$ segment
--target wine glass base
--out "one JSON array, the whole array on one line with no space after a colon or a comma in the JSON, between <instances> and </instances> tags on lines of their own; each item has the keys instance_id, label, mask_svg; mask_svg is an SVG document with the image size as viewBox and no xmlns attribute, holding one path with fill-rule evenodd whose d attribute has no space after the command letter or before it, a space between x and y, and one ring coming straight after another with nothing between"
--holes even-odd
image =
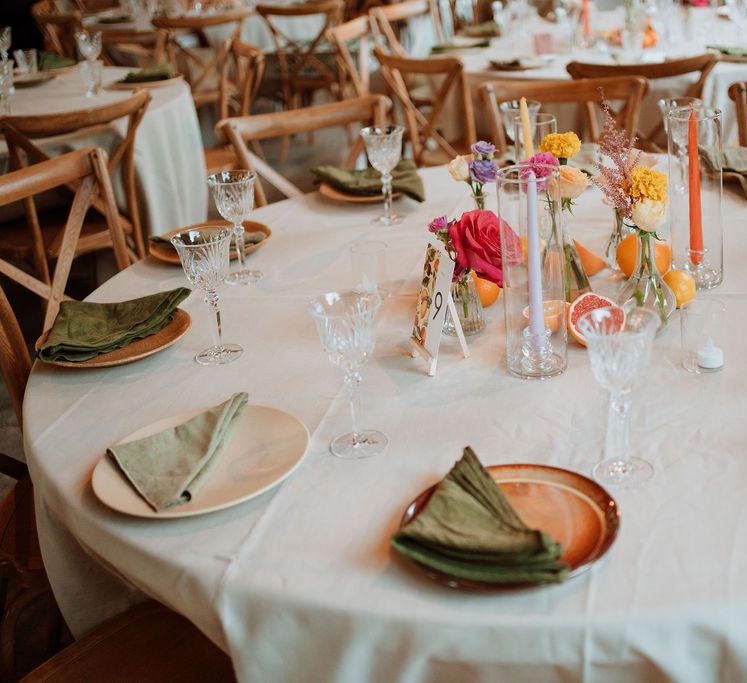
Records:
<instances>
[{"instance_id":1,"label":"wine glass base","mask_svg":"<svg viewBox=\"0 0 747 683\"><path fill-rule=\"evenodd\" d=\"M638 458L631 458L624 461L604 460L597 463L592 470L594 480L605 487L634 488L651 478L654 472L653 466L646 461Z\"/></svg>"},{"instance_id":2,"label":"wine glass base","mask_svg":"<svg viewBox=\"0 0 747 683\"><path fill-rule=\"evenodd\" d=\"M384 451L388 443L388 439L382 432L375 430L366 430L359 433L359 439L355 441L353 433L346 433L335 438L330 445L330 450L332 454L341 459L358 459L370 457L379 454Z\"/></svg>"},{"instance_id":3,"label":"wine glass base","mask_svg":"<svg viewBox=\"0 0 747 683\"><path fill-rule=\"evenodd\" d=\"M243 285L256 283L258 281L263 277L263 272L256 270L241 270L230 274L225 278L224 283L228 285Z\"/></svg>"},{"instance_id":4,"label":"wine glass base","mask_svg":"<svg viewBox=\"0 0 747 683\"><path fill-rule=\"evenodd\" d=\"M234 344L224 344L224 345L210 347L202 351L195 356L195 361L199 364L207 366L224 365L232 362L240 357L243 353L243 349L240 345Z\"/></svg>"},{"instance_id":5,"label":"wine glass base","mask_svg":"<svg viewBox=\"0 0 747 683\"><path fill-rule=\"evenodd\" d=\"M386 226L396 225L401 223L403 219L403 216L397 214L393 214L388 218L385 216L379 216L372 219L371 223L375 225Z\"/></svg>"}]
</instances>

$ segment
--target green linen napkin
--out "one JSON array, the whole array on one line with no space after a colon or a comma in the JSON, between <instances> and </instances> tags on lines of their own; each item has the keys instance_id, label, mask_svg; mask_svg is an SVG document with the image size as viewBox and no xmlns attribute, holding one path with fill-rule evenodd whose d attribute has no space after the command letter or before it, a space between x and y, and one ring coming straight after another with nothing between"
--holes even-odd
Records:
<instances>
[{"instance_id":1,"label":"green linen napkin","mask_svg":"<svg viewBox=\"0 0 747 683\"><path fill-rule=\"evenodd\" d=\"M427 503L417 516L393 535L391 542L394 548L404 555L432 569L465 579L497 584L562 582L567 574L567 566L559 561L564 549L543 532L531 529L524 524L472 450L466 447L462 458L438 485Z\"/></svg>"},{"instance_id":2,"label":"green linen napkin","mask_svg":"<svg viewBox=\"0 0 747 683\"><path fill-rule=\"evenodd\" d=\"M89 302L67 301L61 303L59 312L45 341L39 349L38 356L42 361L48 362L56 360L83 361L125 346L133 341L156 333L172 320L174 312L178 306L192 291L187 288L181 287L176 289L122 302L101 304Z\"/></svg>"},{"instance_id":3,"label":"green linen napkin","mask_svg":"<svg viewBox=\"0 0 747 683\"><path fill-rule=\"evenodd\" d=\"M266 232L260 231L247 232L245 229L244 236L245 244L257 244L263 241L267 236ZM170 238L166 238L162 236L155 235L148 238L149 242L157 244L167 244L173 247L173 245Z\"/></svg>"},{"instance_id":4,"label":"green linen napkin","mask_svg":"<svg viewBox=\"0 0 747 683\"><path fill-rule=\"evenodd\" d=\"M431 52L441 52L453 50L476 49L490 47L490 40L485 40L483 41L466 43L458 42L460 41L436 44L431 47Z\"/></svg>"},{"instance_id":5,"label":"green linen napkin","mask_svg":"<svg viewBox=\"0 0 747 683\"><path fill-rule=\"evenodd\" d=\"M720 53L727 56L747 57L747 48L743 48L736 46L712 45L708 45L707 49L718 51Z\"/></svg>"},{"instance_id":6,"label":"green linen napkin","mask_svg":"<svg viewBox=\"0 0 747 683\"><path fill-rule=\"evenodd\" d=\"M739 182L746 197L747 197L747 147L733 146L727 146L722 149L721 162L724 178L729 179L733 179ZM704 146L700 146L700 152L703 157L705 165L713 169L718 168L713 150Z\"/></svg>"},{"instance_id":7,"label":"green linen napkin","mask_svg":"<svg viewBox=\"0 0 747 683\"><path fill-rule=\"evenodd\" d=\"M170 64L166 63L142 69L138 71L131 71L119 82L128 83L138 83L159 81L169 79L173 77L173 73Z\"/></svg>"},{"instance_id":8,"label":"green linen napkin","mask_svg":"<svg viewBox=\"0 0 747 683\"><path fill-rule=\"evenodd\" d=\"M310 170L320 182L325 182L343 192L358 195L379 195L382 191L380 172L372 168L368 168L364 170L351 171L332 166L318 166ZM392 188L394 193L401 192L419 202L425 202L425 192L423 182L417 171L417 167L412 160L407 159L399 162L392 172Z\"/></svg>"},{"instance_id":9,"label":"green linen napkin","mask_svg":"<svg viewBox=\"0 0 747 683\"><path fill-rule=\"evenodd\" d=\"M492 19L472 26L466 26L460 29L459 34L472 37L497 37L501 35L501 31L499 26Z\"/></svg>"},{"instance_id":10,"label":"green linen napkin","mask_svg":"<svg viewBox=\"0 0 747 683\"><path fill-rule=\"evenodd\" d=\"M238 419L248 401L247 392L233 394L230 399L192 418L186 422L148 437L110 447L107 452L116 462L132 485L151 507L158 512L189 501L206 482L233 435Z\"/></svg>"},{"instance_id":11,"label":"green linen napkin","mask_svg":"<svg viewBox=\"0 0 747 683\"><path fill-rule=\"evenodd\" d=\"M51 70L71 66L76 64L75 60L61 56L51 52L43 52L39 55L38 62L38 70Z\"/></svg>"}]
</instances>

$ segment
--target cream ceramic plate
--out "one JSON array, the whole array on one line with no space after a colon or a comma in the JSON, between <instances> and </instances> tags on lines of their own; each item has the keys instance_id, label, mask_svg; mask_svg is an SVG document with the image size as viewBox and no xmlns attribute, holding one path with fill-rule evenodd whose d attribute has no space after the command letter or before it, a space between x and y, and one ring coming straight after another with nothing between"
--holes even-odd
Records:
<instances>
[{"instance_id":1,"label":"cream ceramic plate","mask_svg":"<svg viewBox=\"0 0 747 683\"><path fill-rule=\"evenodd\" d=\"M109 456L105 455L94 468L91 485L97 498L108 507L125 514L150 519L178 518L199 515L227 508L255 497L278 485L299 466L306 452L309 436L307 428L296 418L282 411L267 406L247 405L231 440L206 484L191 501L158 514L142 499ZM184 422L202 412L204 408L161 420L137 431L121 441L126 442L149 436Z\"/></svg>"},{"instance_id":2,"label":"cream ceramic plate","mask_svg":"<svg viewBox=\"0 0 747 683\"><path fill-rule=\"evenodd\" d=\"M25 74L14 76L13 85L19 88L31 87L45 83L53 80L56 76L53 72L47 71L41 71L31 74Z\"/></svg>"},{"instance_id":3,"label":"cream ceramic plate","mask_svg":"<svg viewBox=\"0 0 747 683\"><path fill-rule=\"evenodd\" d=\"M144 88L156 88L168 86L183 80L183 76L180 74L172 78L154 81L140 82L131 82L133 83L119 81L115 81L106 85L106 89L113 89L130 90Z\"/></svg>"},{"instance_id":4,"label":"cream ceramic plate","mask_svg":"<svg viewBox=\"0 0 747 683\"><path fill-rule=\"evenodd\" d=\"M359 195L342 192L331 185L327 183L321 183L318 189L319 193L329 199L336 201L341 201L345 202L366 204L381 203L384 199L383 194L369 195ZM394 201L403 195L399 192L395 192L392 196Z\"/></svg>"}]
</instances>

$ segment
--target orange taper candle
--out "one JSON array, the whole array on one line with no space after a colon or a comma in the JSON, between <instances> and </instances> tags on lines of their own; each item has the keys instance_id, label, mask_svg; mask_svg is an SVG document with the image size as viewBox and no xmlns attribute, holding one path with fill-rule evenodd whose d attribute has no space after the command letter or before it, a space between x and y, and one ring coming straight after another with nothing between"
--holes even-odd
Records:
<instances>
[{"instance_id":1,"label":"orange taper candle","mask_svg":"<svg viewBox=\"0 0 747 683\"><path fill-rule=\"evenodd\" d=\"M694 107L691 106L688 131L688 152L689 206L691 262L696 265L700 264L702 260L703 243L700 177L700 167L698 143L697 122Z\"/></svg>"},{"instance_id":2,"label":"orange taper candle","mask_svg":"<svg viewBox=\"0 0 747 683\"><path fill-rule=\"evenodd\" d=\"M591 36L591 32L589 10L589 0L582 0L582 10L583 28L583 32L584 38L588 40Z\"/></svg>"}]
</instances>

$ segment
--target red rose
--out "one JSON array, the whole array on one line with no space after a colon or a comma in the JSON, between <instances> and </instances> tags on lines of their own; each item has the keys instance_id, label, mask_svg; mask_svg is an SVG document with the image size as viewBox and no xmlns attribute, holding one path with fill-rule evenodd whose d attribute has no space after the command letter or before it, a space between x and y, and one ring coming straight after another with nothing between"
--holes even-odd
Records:
<instances>
[{"instance_id":1,"label":"red rose","mask_svg":"<svg viewBox=\"0 0 747 683\"><path fill-rule=\"evenodd\" d=\"M472 269L478 277L491 281L499 286L503 285L502 270L502 252L504 248L501 241L501 223L503 223L505 236L511 243L505 245L506 255L509 263L519 263L521 259L521 247L519 239L514 231L491 211L483 210L474 210L463 214L461 219L449 226L449 234L456 253L456 263L459 271Z\"/></svg>"}]
</instances>

